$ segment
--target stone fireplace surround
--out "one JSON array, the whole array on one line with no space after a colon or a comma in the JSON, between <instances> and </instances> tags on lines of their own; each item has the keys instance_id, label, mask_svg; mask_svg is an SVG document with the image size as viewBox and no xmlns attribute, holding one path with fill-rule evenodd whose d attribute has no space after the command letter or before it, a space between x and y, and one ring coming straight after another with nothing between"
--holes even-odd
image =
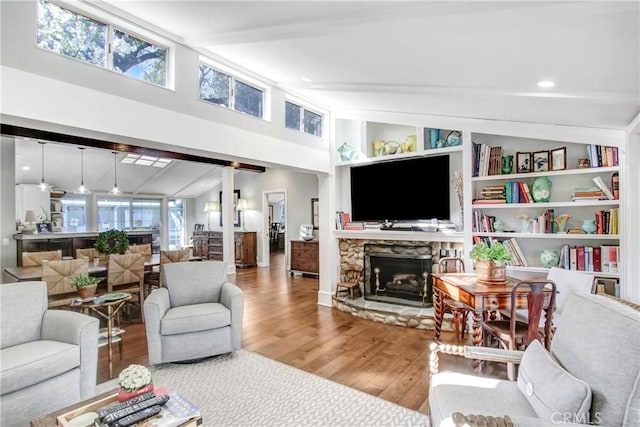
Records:
<instances>
[{"instance_id":1,"label":"stone fireplace surround","mask_svg":"<svg viewBox=\"0 0 640 427\"><path fill-rule=\"evenodd\" d=\"M420 329L434 329L434 315L432 307L419 308L374 301L367 301L362 297L353 299L343 296L333 296L333 306L341 311L350 313L354 316L383 323ZM436 268L439 254L441 249L463 249L463 243L416 240L396 240L353 238L338 238L338 245L340 264L356 264L365 267L365 245L387 245L405 246L412 248L430 246L433 254L432 272ZM442 326L443 331L454 331L451 316L445 315ZM360 283L360 292L364 295L364 283Z\"/></svg>"}]
</instances>

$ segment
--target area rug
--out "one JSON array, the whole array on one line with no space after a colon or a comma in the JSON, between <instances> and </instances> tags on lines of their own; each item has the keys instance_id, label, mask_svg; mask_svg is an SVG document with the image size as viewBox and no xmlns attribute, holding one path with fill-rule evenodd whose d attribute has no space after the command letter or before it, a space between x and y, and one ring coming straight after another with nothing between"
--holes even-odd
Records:
<instances>
[{"instance_id":1,"label":"area rug","mask_svg":"<svg viewBox=\"0 0 640 427\"><path fill-rule=\"evenodd\" d=\"M204 426L422 426L428 426L427 416L423 414L267 358L252 352L242 350L232 354L219 356L192 364L165 364L151 367L154 384L182 394L200 408ZM117 378L97 386L97 394L117 388Z\"/></svg>"}]
</instances>

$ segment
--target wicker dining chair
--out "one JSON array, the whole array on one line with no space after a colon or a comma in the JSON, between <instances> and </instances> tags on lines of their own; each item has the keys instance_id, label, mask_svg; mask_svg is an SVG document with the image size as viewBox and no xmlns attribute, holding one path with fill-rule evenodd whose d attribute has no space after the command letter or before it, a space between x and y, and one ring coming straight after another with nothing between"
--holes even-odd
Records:
<instances>
[{"instance_id":1,"label":"wicker dining chair","mask_svg":"<svg viewBox=\"0 0 640 427\"><path fill-rule=\"evenodd\" d=\"M48 304L48 308L63 307L67 306L78 297L77 288L70 286L80 274L88 275L88 259L85 258L81 259L42 261L42 281L46 282L47 286Z\"/></svg>"},{"instance_id":2,"label":"wicker dining chair","mask_svg":"<svg viewBox=\"0 0 640 427\"><path fill-rule=\"evenodd\" d=\"M62 260L62 250L55 250L53 251L46 251L26 252L22 252L22 267L37 267L42 265L42 261L45 260L51 261L54 260Z\"/></svg>"},{"instance_id":3,"label":"wicker dining chair","mask_svg":"<svg viewBox=\"0 0 640 427\"><path fill-rule=\"evenodd\" d=\"M120 292L134 295L138 298L129 301L139 306L143 324L144 322L144 258L142 253L133 253L131 254L113 254L109 256L107 266L107 289L108 293Z\"/></svg>"}]
</instances>

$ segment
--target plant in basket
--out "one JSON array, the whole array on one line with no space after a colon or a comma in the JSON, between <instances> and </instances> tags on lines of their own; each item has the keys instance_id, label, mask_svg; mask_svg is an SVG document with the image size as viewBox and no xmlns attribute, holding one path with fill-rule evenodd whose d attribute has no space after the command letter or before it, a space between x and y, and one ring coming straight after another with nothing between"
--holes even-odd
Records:
<instances>
[{"instance_id":1,"label":"plant in basket","mask_svg":"<svg viewBox=\"0 0 640 427\"><path fill-rule=\"evenodd\" d=\"M153 391L153 387L151 373L145 366L134 364L132 364L122 371L119 376L119 385L120 387L118 397L119 402L123 402L142 394Z\"/></svg>"},{"instance_id":2,"label":"plant in basket","mask_svg":"<svg viewBox=\"0 0 640 427\"><path fill-rule=\"evenodd\" d=\"M469 255L475 261L476 267L476 275L479 282L483 282L506 283L506 263L512 259L512 255L504 246L501 242L495 242L488 246L483 243L478 243L474 245Z\"/></svg>"},{"instance_id":3,"label":"plant in basket","mask_svg":"<svg viewBox=\"0 0 640 427\"><path fill-rule=\"evenodd\" d=\"M101 279L97 277L91 276L84 273L80 273L70 285L71 286L76 288L81 298L85 299L95 296L98 284L99 284Z\"/></svg>"}]
</instances>

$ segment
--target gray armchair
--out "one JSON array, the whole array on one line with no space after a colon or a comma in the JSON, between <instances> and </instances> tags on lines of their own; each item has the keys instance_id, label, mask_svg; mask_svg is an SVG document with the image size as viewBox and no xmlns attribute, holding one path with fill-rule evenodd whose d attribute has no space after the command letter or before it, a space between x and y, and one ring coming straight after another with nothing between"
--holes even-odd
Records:
<instances>
[{"instance_id":1,"label":"gray armchair","mask_svg":"<svg viewBox=\"0 0 640 427\"><path fill-rule=\"evenodd\" d=\"M7 426L27 425L30 419L94 396L97 376L99 320L95 318L68 310L48 310L47 283L39 281L0 284L1 341L0 346L0 382L1 398L0 425Z\"/></svg>"},{"instance_id":2,"label":"gray armchair","mask_svg":"<svg viewBox=\"0 0 640 427\"><path fill-rule=\"evenodd\" d=\"M568 423L617 426L640 426L640 309L637 305L607 296L572 294L568 299L561 324L553 338L549 352L537 341L532 342L525 352L492 348L431 343L431 378L429 396L430 415L433 427L460 425L470 419L484 418L497 419L504 425L548 426ZM508 381L452 372L439 372L439 352L478 360L519 363L518 381Z\"/></svg>"},{"instance_id":3,"label":"gray armchair","mask_svg":"<svg viewBox=\"0 0 640 427\"><path fill-rule=\"evenodd\" d=\"M242 325L244 294L236 285L226 281L227 264L219 261L204 261L200 262L172 263L163 265L161 273L162 287L153 291L145 301L146 331L150 364L156 364L191 360L235 351L241 348Z\"/></svg>"}]
</instances>

